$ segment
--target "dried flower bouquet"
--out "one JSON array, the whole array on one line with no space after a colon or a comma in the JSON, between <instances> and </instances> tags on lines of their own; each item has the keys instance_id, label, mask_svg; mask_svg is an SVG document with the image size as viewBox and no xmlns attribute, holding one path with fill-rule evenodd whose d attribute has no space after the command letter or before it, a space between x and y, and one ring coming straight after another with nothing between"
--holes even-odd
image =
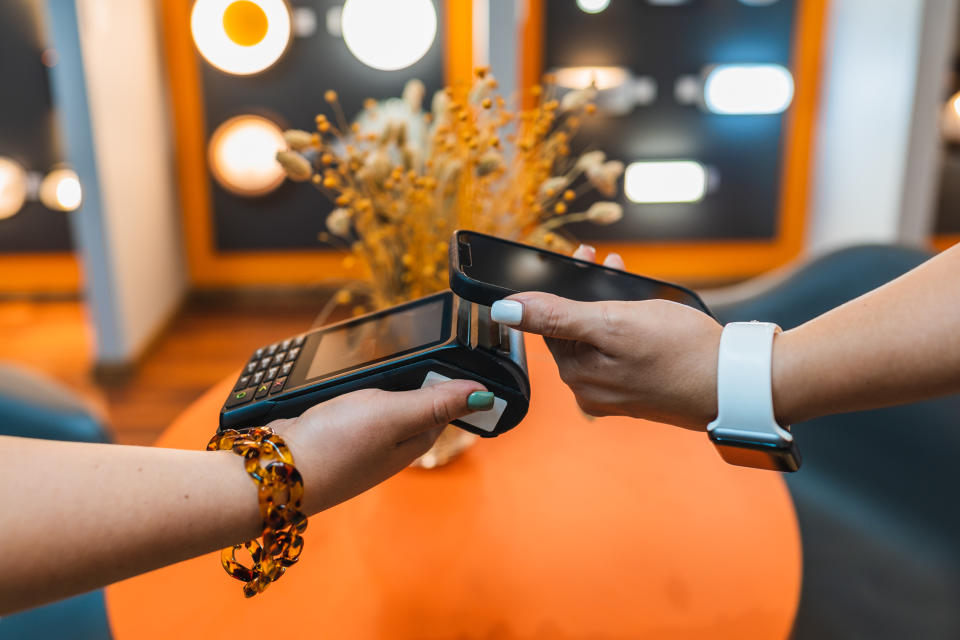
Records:
<instances>
[{"instance_id":1,"label":"dried flower bouquet","mask_svg":"<svg viewBox=\"0 0 960 640\"><path fill-rule=\"evenodd\" d=\"M367 100L360 116L349 124L333 90L324 94L334 116L317 115L315 131L290 130L284 134L289 148L276 156L291 180L310 181L335 204L320 240L342 242L350 252L344 262L362 270L363 279L338 292L333 303L354 305L354 314L391 305L447 288L447 243L455 228L472 229L563 251L572 250L572 240L561 228L570 222L614 223L622 217L622 207L614 201L598 201L584 211L567 210L578 197L593 188L607 198L615 197L624 165L594 150L572 159L569 146L584 117L594 113L593 89L568 92L559 97L548 81L531 89L535 104L531 109L510 108L497 92L497 82L486 69L478 69L471 87L449 87L433 96L430 112L422 110L425 88L417 79L407 83L401 99Z\"/></svg>"}]
</instances>

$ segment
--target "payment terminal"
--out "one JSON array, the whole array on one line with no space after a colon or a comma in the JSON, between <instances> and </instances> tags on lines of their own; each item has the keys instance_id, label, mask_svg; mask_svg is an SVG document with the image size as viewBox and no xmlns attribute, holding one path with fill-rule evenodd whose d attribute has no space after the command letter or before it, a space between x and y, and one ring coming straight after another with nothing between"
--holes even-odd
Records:
<instances>
[{"instance_id":1,"label":"payment terminal","mask_svg":"<svg viewBox=\"0 0 960 640\"><path fill-rule=\"evenodd\" d=\"M489 307L466 301L447 291L315 330L254 350L221 411L220 429L240 429L299 415L314 405L347 392L363 388L410 390L452 379L477 380L496 396L493 409L469 414L453 424L483 437L494 437L516 426L527 412L530 395L523 338L521 333L491 320Z\"/></svg>"}]
</instances>

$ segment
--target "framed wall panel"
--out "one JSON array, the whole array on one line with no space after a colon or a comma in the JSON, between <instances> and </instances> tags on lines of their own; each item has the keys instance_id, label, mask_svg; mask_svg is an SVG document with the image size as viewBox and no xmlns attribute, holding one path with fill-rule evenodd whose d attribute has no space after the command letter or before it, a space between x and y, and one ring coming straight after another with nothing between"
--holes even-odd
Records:
<instances>
[{"instance_id":1,"label":"framed wall panel","mask_svg":"<svg viewBox=\"0 0 960 640\"><path fill-rule=\"evenodd\" d=\"M46 51L43 14L44 6L39 0L11 0L0 5L0 85L8 89L0 103L0 156L12 159L37 180L62 162L62 153L56 125L45 63L56 64L56 52ZM67 213L48 208L32 196L16 214L0 220L0 293L75 292L79 287L79 269L75 258Z\"/></svg>"},{"instance_id":2,"label":"framed wall panel","mask_svg":"<svg viewBox=\"0 0 960 640\"><path fill-rule=\"evenodd\" d=\"M624 220L610 228L579 226L574 233L606 249L621 251L632 270L691 281L747 277L787 262L802 251L813 127L818 90L825 0L778 0L770 5L754 7L726 0L694 0L672 7L643 1L613 2L600 14L586 15L573 1L528 0L527 20L520 36L524 57L520 69L526 87L536 82L545 70L567 66L615 65L628 67L634 74L654 77L659 89L655 102L622 116L602 116L583 130L581 141L627 163L634 161L688 158L718 168L719 186L699 203L639 205L620 198L625 208ZM703 112L695 106L679 104L674 97L674 81L681 75L698 74L704 66L716 63L778 63L791 70L796 87L791 107L783 115L725 116Z\"/></svg>"},{"instance_id":3,"label":"framed wall panel","mask_svg":"<svg viewBox=\"0 0 960 640\"><path fill-rule=\"evenodd\" d=\"M200 287L246 286L272 284L312 284L327 279L356 275L342 267L342 252L322 246L316 237L324 227L324 216L333 207L308 184L286 183L266 197L247 199L230 194L213 181L207 166L206 147L209 135L218 124L239 113L260 113L286 126L310 129L314 115L324 109L323 91L337 89L348 117L358 112L364 98L398 97L407 79L418 76L426 84L429 96L446 81L468 78L471 71L471 6L469 2L438 2L438 37L424 58L407 69L391 72L371 70L352 57L341 40L333 37L323 28L327 10L342 3L331 0L297 1L290 5L312 9L318 20L318 31L308 38L295 38L285 56L273 67L253 77L228 76L201 60L192 42L190 32L190 0L160 2L166 45L186 243L192 283Z\"/></svg>"}]
</instances>

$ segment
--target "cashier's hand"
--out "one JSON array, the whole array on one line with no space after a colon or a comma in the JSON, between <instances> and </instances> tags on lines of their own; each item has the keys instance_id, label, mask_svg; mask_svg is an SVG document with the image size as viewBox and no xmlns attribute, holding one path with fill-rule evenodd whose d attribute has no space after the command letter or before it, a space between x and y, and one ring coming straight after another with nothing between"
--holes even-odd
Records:
<instances>
[{"instance_id":1,"label":"cashier's hand","mask_svg":"<svg viewBox=\"0 0 960 640\"><path fill-rule=\"evenodd\" d=\"M515 320L508 323L524 331L543 335L557 363L561 378L573 391L582 410L593 416L626 415L701 430L717 416L716 369L721 326L708 315L681 304L662 300L631 302L576 302L549 294L528 292L517 294L494 304L494 316ZM596 253L591 247L581 246L573 257L593 261ZM612 253L603 264L623 270L622 258Z\"/></svg>"},{"instance_id":2,"label":"cashier's hand","mask_svg":"<svg viewBox=\"0 0 960 640\"><path fill-rule=\"evenodd\" d=\"M492 404L493 398L480 383L456 380L414 391L396 392L368 389L349 393L313 407L297 418L275 421L269 425L284 438L304 479L304 508L308 515L326 509L361 493L399 472L430 448L445 425L455 419Z\"/></svg>"}]
</instances>

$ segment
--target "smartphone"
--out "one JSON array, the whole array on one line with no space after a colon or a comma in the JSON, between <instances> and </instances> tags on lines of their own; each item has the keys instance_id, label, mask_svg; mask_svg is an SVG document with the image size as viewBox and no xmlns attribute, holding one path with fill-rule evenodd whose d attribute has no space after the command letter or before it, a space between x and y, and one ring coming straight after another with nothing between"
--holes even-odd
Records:
<instances>
[{"instance_id":1,"label":"smartphone","mask_svg":"<svg viewBox=\"0 0 960 640\"><path fill-rule=\"evenodd\" d=\"M478 304L489 306L494 302L512 294L525 291L541 291L579 301L638 300L664 299L684 304L712 316L710 311L696 293L682 286L634 274L574 258L558 253L476 232L460 230L455 233L450 246L450 287L458 296Z\"/></svg>"}]
</instances>

